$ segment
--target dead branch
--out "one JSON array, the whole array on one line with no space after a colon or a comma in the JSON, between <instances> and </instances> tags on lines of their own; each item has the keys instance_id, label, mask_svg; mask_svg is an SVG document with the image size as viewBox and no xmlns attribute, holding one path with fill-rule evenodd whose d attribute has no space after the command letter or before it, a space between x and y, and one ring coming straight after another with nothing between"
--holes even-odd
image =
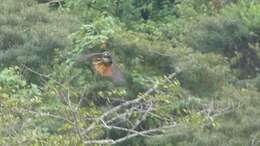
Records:
<instances>
[{"instance_id":1,"label":"dead branch","mask_svg":"<svg viewBox=\"0 0 260 146\"><path fill-rule=\"evenodd\" d=\"M144 94L139 96L138 98L128 101L126 101L116 106L104 113L98 118L94 121L90 125L82 134L85 135L87 134L97 127L97 124L101 123L102 127L108 129L114 129L131 133L131 134L126 135L126 136L116 140L100 140L102 141L96 140L88 140L83 143L88 144L115 144L129 139L140 135L141 136L148 136L145 134L149 134L155 132L162 132L164 128L164 127L153 129L141 131L137 131L135 130L140 123L144 120L145 120L148 114L152 109L152 103L150 102L149 106L142 116L140 117L132 127L133 128L126 128L109 125L107 123L105 120L105 118L112 114L116 113L120 110L131 105L137 104L138 103L144 99L146 97L156 91L159 85L157 84L155 84L152 88L148 89ZM177 73L172 73L174 74L169 75L167 79L164 81L166 82L170 79L172 79L176 74ZM115 117L112 119L117 119L117 117L121 117L120 116L116 116L116 118ZM176 126L174 125L170 125L174 127ZM123 115L125 114L124 112Z\"/></svg>"},{"instance_id":2,"label":"dead branch","mask_svg":"<svg viewBox=\"0 0 260 146\"><path fill-rule=\"evenodd\" d=\"M153 104L151 101L148 106L150 106L146 109L148 110L145 110L142 114L139 119L138 118L135 124L132 128L132 130L136 129L141 123L142 122L146 119L149 113L152 109Z\"/></svg>"},{"instance_id":3,"label":"dead branch","mask_svg":"<svg viewBox=\"0 0 260 146\"><path fill-rule=\"evenodd\" d=\"M105 144L114 145L122 142L128 140L137 136L141 136L154 133L159 133L157 132L164 133L166 128L167 129L175 128L178 125L175 123L173 123L173 125L166 126L158 128L151 129L135 133L127 135L127 136L120 138L116 140L109 139L103 140L90 140L84 141L84 144L88 145L99 144Z\"/></svg>"},{"instance_id":4,"label":"dead branch","mask_svg":"<svg viewBox=\"0 0 260 146\"><path fill-rule=\"evenodd\" d=\"M109 115L113 113L115 113L122 108L125 107L129 106L129 105L137 103L143 99L147 96L152 93L157 89L158 85L159 84L155 84L154 87L153 87L149 89L141 96L140 96L137 98L133 100L127 101L117 106L116 106L113 108L104 113L94 122L83 132L83 134L87 134L88 133L95 128L97 123L101 120L102 120Z\"/></svg>"}]
</instances>

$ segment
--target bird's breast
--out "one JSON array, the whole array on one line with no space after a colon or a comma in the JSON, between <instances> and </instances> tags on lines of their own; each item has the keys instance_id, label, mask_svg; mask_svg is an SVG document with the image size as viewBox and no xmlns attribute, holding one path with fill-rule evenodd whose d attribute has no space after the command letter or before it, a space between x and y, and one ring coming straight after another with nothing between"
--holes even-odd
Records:
<instances>
[{"instance_id":1,"label":"bird's breast","mask_svg":"<svg viewBox=\"0 0 260 146\"><path fill-rule=\"evenodd\" d=\"M104 76L111 77L112 75L112 65L111 64L107 64L99 63L100 64L95 64L95 69L97 72L98 73L102 76Z\"/></svg>"}]
</instances>

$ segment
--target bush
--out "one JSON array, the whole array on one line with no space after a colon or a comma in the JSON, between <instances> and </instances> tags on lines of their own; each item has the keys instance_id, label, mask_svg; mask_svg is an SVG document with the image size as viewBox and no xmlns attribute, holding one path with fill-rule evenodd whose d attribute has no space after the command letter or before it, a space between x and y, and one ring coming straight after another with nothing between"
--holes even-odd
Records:
<instances>
[{"instance_id":1,"label":"bush","mask_svg":"<svg viewBox=\"0 0 260 146\"><path fill-rule=\"evenodd\" d=\"M181 58L177 59L178 61L175 66L181 70L181 72L179 75L179 79L183 87L189 89L193 94L201 96L213 96L216 92L221 91L223 86L227 84L233 80L232 76L230 75L231 71L229 68L228 62L221 56L212 53L208 54L194 53L194 52L190 54L186 54L186 56Z\"/></svg>"},{"instance_id":2,"label":"bush","mask_svg":"<svg viewBox=\"0 0 260 146\"><path fill-rule=\"evenodd\" d=\"M220 53L230 58L241 56L237 61L238 62L234 62L233 67L241 70L240 75L241 78L255 77L255 76L258 71L260 59L257 55L259 49L254 45L258 43L259 35L259 26L260 17L258 16L259 4L242 2L238 3L229 5L222 10L220 14L214 17L201 17L198 23L191 27L189 31L185 34L184 41L187 45L197 50L204 52L213 52Z\"/></svg>"},{"instance_id":3,"label":"bush","mask_svg":"<svg viewBox=\"0 0 260 146\"><path fill-rule=\"evenodd\" d=\"M259 58L259 3L255 0L185 0L181 1L169 0L128 0L122 1L94 0L90 1L82 0L66 0L64 7L50 12L46 4L39 4L35 1L44 2L45 0L4 0L0 5L0 58L2 69L0 73L0 145L83 145L85 140L118 139L140 131L177 123L177 127L164 129L165 133L154 132L146 135L160 135L151 139L138 136L117 145L175 145L179 146L238 145L259 145L260 106L259 95ZM90 52L102 52L106 50L111 51L115 60L125 76L127 84L121 86L113 83L109 77L98 76L93 68L91 60L80 63L75 61L78 56ZM24 71L17 67L6 68L6 66L25 64L40 72L36 74L37 84L31 84L31 80L25 80ZM74 15L68 15L68 12L79 15L86 24L78 28L78 22ZM176 73L174 79L166 78L165 74ZM250 74L256 78L242 80L236 76L248 78ZM78 30L70 35L71 42L67 37L73 30ZM94 125L95 129L88 131L90 125ZM112 110L112 113L101 116L105 112ZM125 131L124 128L130 128L132 131ZM135 102L138 97L144 97ZM114 129L110 126L120 126Z\"/></svg>"},{"instance_id":4,"label":"bush","mask_svg":"<svg viewBox=\"0 0 260 146\"><path fill-rule=\"evenodd\" d=\"M62 16L57 13L53 12L48 12L48 7L43 5L37 5L33 0L26 1L4 0L0 5L2 13L0 15L0 57L1 67L5 67L20 64L25 64L32 67L37 67L52 63L54 49L63 49L70 46L71 42L67 39L67 35L74 31L77 27L78 22L76 18L67 14Z\"/></svg>"}]
</instances>

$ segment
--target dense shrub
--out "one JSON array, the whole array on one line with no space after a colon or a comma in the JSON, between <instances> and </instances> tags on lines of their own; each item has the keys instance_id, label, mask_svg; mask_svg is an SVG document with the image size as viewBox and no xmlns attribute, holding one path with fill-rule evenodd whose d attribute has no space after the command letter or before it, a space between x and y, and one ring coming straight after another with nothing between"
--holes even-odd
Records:
<instances>
[{"instance_id":1,"label":"dense shrub","mask_svg":"<svg viewBox=\"0 0 260 146\"><path fill-rule=\"evenodd\" d=\"M175 15L176 9L176 1L174 0L129 0L119 1L121 0L111 1L102 0L96 1L90 1L80 0L76 2L72 0L66 0L66 4L68 8L69 8L73 11L81 16L83 16L84 21L92 21L101 16L104 14L106 15L113 16L121 20L122 22L126 22L126 24L134 24L133 22L144 21L151 20L149 19L156 20L162 19L165 17L169 15Z\"/></svg>"},{"instance_id":2,"label":"dense shrub","mask_svg":"<svg viewBox=\"0 0 260 146\"><path fill-rule=\"evenodd\" d=\"M111 139L116 140L135 132L177 123L178 127L164 129L163 131L137 136L116 145L134 145L138 146L149 145L205 146L212 145L230 146L245 145L259 145L260 108L259 93L260 88L259 69L260 57L259 32L259 2L255 0L160 0L90 0L66 0L63 8L49 9L44 0L2 0L0 7L0 62L1 67L0 78L0 145L82 145L85 140L98 139ZM126 79L126 85L116 85L110 78L98 75L92 65L91 59L82 61L76 60L84 54L106 51L112 52L113 58ZM142 97L148 91L153 91L140 100L117 110L101 119L100 115L123 103ZM116 126L123 128L132 128L137 122L138 126L128 132L109 127ZM85 131L94 123L97 127L90 132ZM32 68L24 67L6 67L24 64ZM172 78L166 78L166 75L176 73ZM35 79L32 85L32 73Z\"/></svg>"},{"instance_id":3,"label":"dense shrub","mask_svg":"<svg viewBox=\"0 0 260 146\"><path fill-rule=\"evenodd\" d=\"M77 28L78 20L72 17L73 16L65 15L61 16L60 14L56 13L52 13L48 12L48 7L44 5L37 5L33 0L25 1L19 1L9 0L7 1L3 1L0 5L2 13L0 15L0 57L1 66L4 67L10 66L16 64L24 64L36 67L48 64L50 64L53 58L54 49L63 49L71 44L69 40L67 39L67 35Z\"/></svg>"},{"instance_id":4,"label":"dense shrub","mask_svg":"<svg viewBox=\"0 0 260 146\"><path fill-rule=\"evenodd\" d=\"M221 14L215 17L207 17L201 18L199 22L195 25L191 27L190 31L186 35L184 41L187 45L197 50L204 52L217 52L221 53L230 58L240 56L236 63L234 61L233 67L241 69L240 77L245 78L255 76L258 71L260 59L257 55L258 47L253 47L249 45L258 43L259 34L259 29L258 25L260 16L258 16L259 12L258 4L250 3L241 2L237 4L233 4L224 8Z\"/></svg>"},{"instance_id":5,"label":"dense shrub","mask_svg":"<svg viewBox=\"0 0 260 146\"><path fill-rule=\"evenodd\" d=\"M213 96L216 91L220 91L223 86L232 80L231 76L229 76L230 72L229 66L225 65L224 60L221 56L217 56L212 54L204 55L202 55L198 53L199 54L194 54L187 56L187 60L183 60L179 65L182 72L180 74L180 80L183 86L184 87L192 91L194 93L192 94L197 94L201 96Z\"/></svg>"}]
</instances>

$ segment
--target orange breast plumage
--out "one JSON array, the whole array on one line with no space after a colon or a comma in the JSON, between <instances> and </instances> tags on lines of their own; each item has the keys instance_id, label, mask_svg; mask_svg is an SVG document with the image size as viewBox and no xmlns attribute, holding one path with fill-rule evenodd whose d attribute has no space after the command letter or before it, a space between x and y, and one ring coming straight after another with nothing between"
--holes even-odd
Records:
<instances>
[{"instance_id":1,"label":"orange breast plumage","mask_svg":"<svg viewBox=\"0 0 260 146\"><path fill-rule=\"evenodd\" d=\"M97 72L98 73L102 76L111 77L112 75L112 65L111 64L97 63L99 64L95 64L95 69Z\"/></svg>"}]
</instances>

